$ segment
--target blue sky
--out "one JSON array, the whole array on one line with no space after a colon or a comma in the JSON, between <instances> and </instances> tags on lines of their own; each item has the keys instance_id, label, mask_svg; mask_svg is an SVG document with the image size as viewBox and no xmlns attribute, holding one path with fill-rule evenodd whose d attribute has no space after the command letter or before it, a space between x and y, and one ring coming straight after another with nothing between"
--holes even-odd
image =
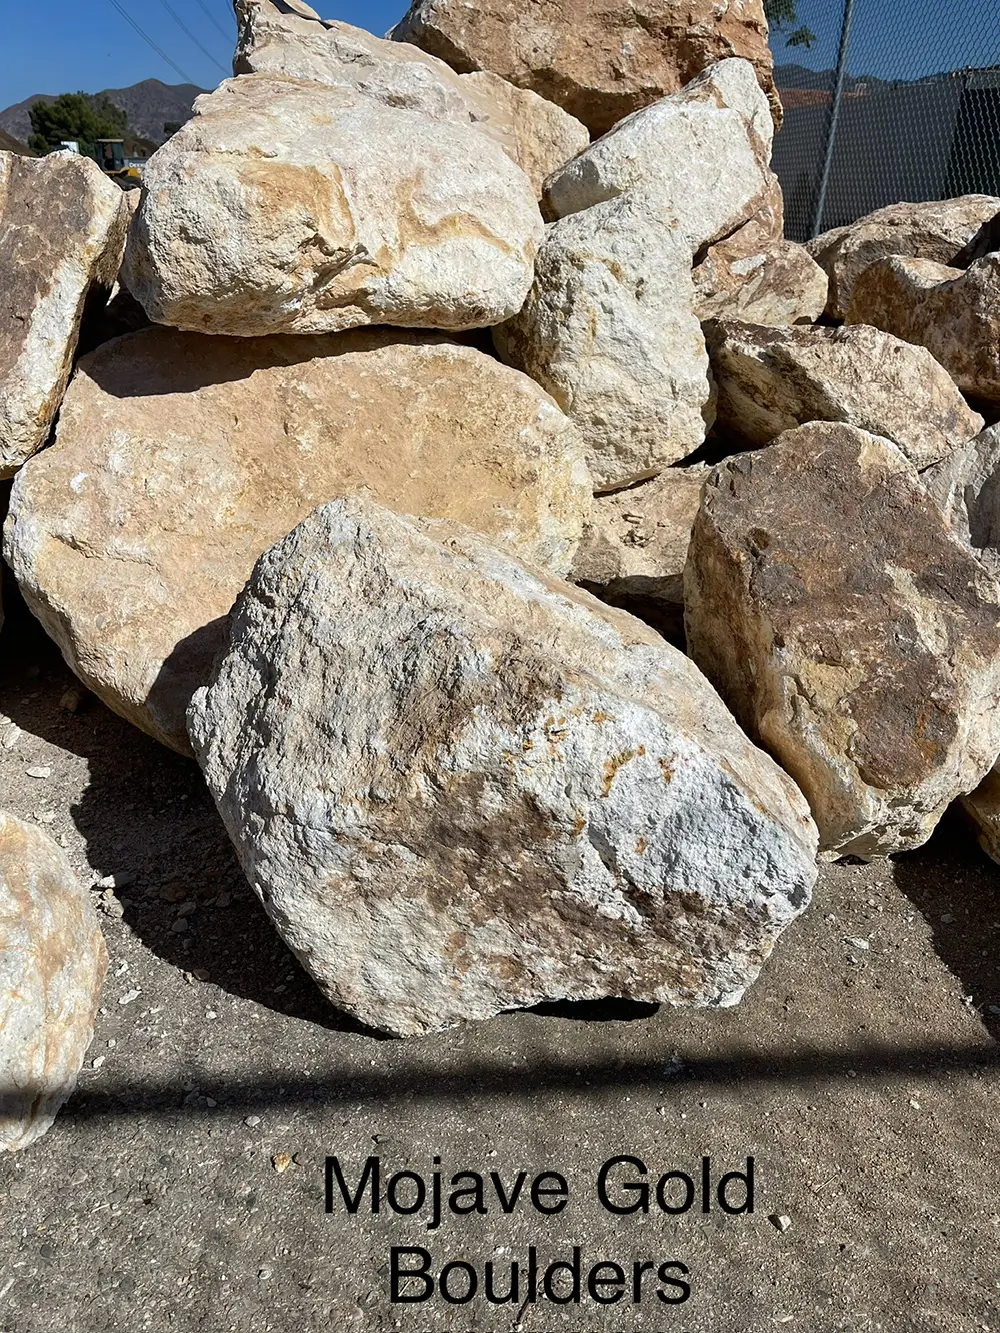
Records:
<instances>
[{"instance_id":1,"label":"blue sky","mask_svg":"<svg viewBox=\"0 0 1000 1333\"><path fill-rule=\"evenodd\" d=\"M174 64L184 71L185 78L150 47L109 0L38 0L0 0L1 35L0 46L0 109L34 94L123 87L148 78L157 78L168 84L190 81L211 88L230 72L235 29L230 0L116 0ZM408 9L408 0L321 0L313 5L321 14L384 33Z\"/></svg>"},{"instance_id":2,"label":"blue sky","mask_svg":"<svg viewBox=\"0 0 1000 1333\"><path fill-rule=\"evenodd\" d=\"M0 108L38 92L89 91L124 86L153 76L171 84L190 80L211 88L227 73L232 53L234 26L229 0L44 0L0 0L3 38L0 48ZM909 78L947 68L1000 63L1000 0L857 0L850 72L890 78ZM821 39L811 51L778 49L778 58L825 70L836 60L842 0L799 0L800 17ZM383 34L408 8L407 0L318 0L316 6L325 17L338 18ZM123 8L184 75L151 49L116 8Z\"/></svg>"}]
</instances>

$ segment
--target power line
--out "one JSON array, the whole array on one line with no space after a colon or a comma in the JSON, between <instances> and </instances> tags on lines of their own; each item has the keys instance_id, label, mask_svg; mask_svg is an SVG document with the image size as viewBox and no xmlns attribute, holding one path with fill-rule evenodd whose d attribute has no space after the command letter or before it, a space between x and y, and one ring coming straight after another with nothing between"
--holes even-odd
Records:
<instances>
[{"instance_id":1,"label":"power line","mask_svg":"<svg viewBox=\"0 0 1000 1333\"><path fill-rule=\"evenodd\" d=\"M162 5L186 35L213 64L225 74L229 72L212 54L189 29L169 3L168 0L161 0Z\"/></svg>"},{"instance_id":2,"label":"power line","mask_svg":"<svg viewBox=\"0 0 1000 1333\"><path fill-rule=\"evenodd\" d=\"M157 54L188 83L195 83L195 80L170 58L148 35L129 14L117 0L110 0L111 4L130 25Z\"/></svg>"},{"instance_id":3,"label":"power line","mask_svg":"<svg viewBox=\"0 0 1000 1333\"><path fill-rule=\"evenodd\" d=\"M232 41L232 32L226 32L218 22L203 0L196 0L196 2L216 29L227 42Z\"/></svg>"}]
</instances>

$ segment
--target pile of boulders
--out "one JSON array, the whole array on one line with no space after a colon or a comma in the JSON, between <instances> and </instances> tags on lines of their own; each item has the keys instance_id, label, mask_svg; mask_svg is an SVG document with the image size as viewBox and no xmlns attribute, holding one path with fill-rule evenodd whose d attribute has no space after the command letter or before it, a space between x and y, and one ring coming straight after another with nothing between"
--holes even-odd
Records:
<instances>
[{"instance_id":1,"label":"pile of boulders","mask_svg":"<svg viewBox=\"0 0 1000 1333\"><path fill-rule=\"evenodd\" d=\"M38 162L0 157L0 277L18 314L0 335L0 459L14 481L3 551L27 602L83 683L133 724L200 763L250 882L285 940L333 1002L381 1030L414 1035L545 1001L621 997L701 1006L738 1003L786 925L808 906L819 856L872 858L919 846L957 799L981 825L988 850L1000 844L1000 707L1000 430L1000 266L997 198L897 206L799 247L783 239L782 193L770 165L776 107L761 5L419 1L388 40L320 17L298 0L237 0L236 73L150 161L135 213L90 162L61 153ZM24 1013L62 1052L52 1086L86 1043L103 960L72 879L37 834L8 823L0 845L0 889L13 895L33 950L72 951L80 1013L65 1030L25 986ZM41 881L67 897L66 922L34 924ZM44 1100L8 1143L44 1124Z\"/></svg>"}]
</instances>

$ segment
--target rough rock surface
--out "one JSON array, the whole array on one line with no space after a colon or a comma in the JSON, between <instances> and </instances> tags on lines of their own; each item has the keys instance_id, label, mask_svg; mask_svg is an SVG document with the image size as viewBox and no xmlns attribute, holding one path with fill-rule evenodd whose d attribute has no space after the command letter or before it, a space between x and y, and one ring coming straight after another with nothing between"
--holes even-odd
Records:
<instances>
[{"instance_id":1,"label":"rough rock surface","mask_svg":"<svg viewBox=\"0 0 1000 1333\"><path fill-rule=\"evenodd\" d=\"M932 498L941 508L950 527L963 542L974 549L993 574L1000 579L1000 426L992 426L935 466L924 472L921 479Z\"/></svg>"},{"instance_id":2,"label":"rough rock surface","mask_svg":"<svg viewBox=\"0 0 1000 1333\"><path fill-rule=\"evenodd\" d=\"M474 5L458 0L417 0L391 35L397 40L416 44L462 72L487 69L564 107L597 135L604 134L625 117L678 90L708 66L730 56L744 57L752 63L779 124L782 110L773 82L773 64L761 0L630 0L528 0L513 6L509 0L482 0Z\"/></svg>"},{"instance_id":3,"label":"rough rock surface","mask_svg":"<svg viewBox=\"0 0 1000 1333\"><path fill-rule=\"evenodd\" d=\"M550 177L545 186L544 202L552 218L563 218L628 192L642 191L657 196L664 217L694 252L728 235L772 204L777 181L770 169L773 127L766 103L749 64L742 60L724 60L700 75L680 91L631 116Z\"/></svg>"},{"instance_id":4,"label":"rough rock surface","mask_svg":"<svg viewBox=\"0 0 1000 1333\"><path fill-rule=\"evenodd\" d=\"M711 469L703 465L682 468L666 468L657 478L625 490L598 497L572 567L571 578L611 598L640 598L661 601L673 607L683 606L683 575L693 525L699 511L702 486Z\"/></svg>"},{"instance_id":5,"label":"rough rock surface","mask_svg":"<svg viewBox=\"0 0 1000 1333\"><path fill-rule=\"evenodd\" d=\"M918 203L899 203L877 211L846 226L828 231L808 242L807 249L827 272L830 280L828 316L839 319L846 317L855 283L862 272L872 264L892 255L925 259L946 265L967 266L958 262L963 251L1000 211L1000 197L970 195L947 200Z\"/></svg>"},{"instance_id":6,"label":"rough rock surface","mask_svg":"<svg viewBox=\"0 0 1000 1333\"><path fill-rule=\"evenodd\" d=\"M965 394L1000 402L1000 255L994 254L976 261L964 272L926 260L891 257L869 266L856 281L847 317L848 324L871 324L905 340L926 347Z\"/></svg>"},{"instance_id":7,"label":"rough rock surface","mask_svg":"<svg viewBox=\"0 0 1000 1333\"><path fill-rule=\"evenodd\" d=\"M494 332L499 355L540 383L579 427L596 487L610 490L653 475L699 448L714 415L704 338L694 310L689 248L659 216L655 203L638 195L621 197L550 225L536 264L535 283L521 314Z\"/></svg>"},{"instance_id":8,"label":"rough rock surface","mask_svg":"<svg viewBox=\"0 0 1000 1333\"><path fill-rule=\"evenodd\" d=\"M768 166L772 128L766 102L746 61L723 61L679 94L635 115L549 180L545 198L558 220L549 226L537 260L534 286L521 312L494 335L501 356L539 381L579 426L595 481L602 490L620 487L653 475L697 450L714 418L707 354L695 306L692 265L695 252L747 222L773 203L773 176Z\"/></svg>"},{"instance_id":9,"label":"rough rock surface","mask_svg":"<svg viewBox=\"0 0 1000 1333\"><path fill-rule=\"evenodd\" d=\"M732 318L763 325L812 324L823 315L827 299L828 277L803 247L791 241L769 239L753 242L750 235L751 223L734 235L710 247L704 259L694 270L696 312L702 321L714 318Z\"/></svg>"},{"instance_id":10,"label":"rough rock surface","mask_svg":"<svg viewBox=\"0 0 1000 1333\"><path fill-rule=\"evenodd\" d=\"M399 518L359 497L320 508L261 560L233 615L231 642L212 686L196 694L188 718L196 751L249 880L285 939L331 999L366 1023L401 1035L424 1033L543 1001L616 996L691 1005L733 1005L753 980L782 929L806 907L815 875L815 830L801 795L771 760L749 744L694 666L637 621L498 552L459 524Z\"/></svg>"},{"instance_id":11,"label":"rough rock surface","mask_svg":"<svg viewBox=\"0 0 1000 1333\"><path fill-rule=\"evenodd\" d=\"M690 654L718 689L748 734L771 751L807 796L827 854L875 857L923 844L952 800L976 787L1000 754L1000 587L949 529L912 467L894 445L851 426L815 422L787 433L767 450L730 459L707 480L685 571L685 614Z\"/></svg>"},{"instance_id":12,"label":"rough rock surface","mask_svg":"<svg viewBox=\"0 0 1000 1333\"><path fill-rule=\"evenodd\" d=\"M155 329L110 344L83 361L66 399L55 444L22 471L12 497L5 550L26 598L79 677L113 709L168 745L186 752L185 711L193 689L208 679L227 615L259 555L321 502L365 486L387 505L472 523L531 559L561 572L568 569L590 511L592 486L574 428L535 383L473 349L378 331L319 338L219 339Z\"/></svg>"},{"instance_id":13,"label":"rough rock surface","mask_svg":"<svg viewBox=\"0 0 1000 1333\"><path fill-rule=\"evenodd\" d=\"M45 443L68 381L87 304L101 303L110 291L120 268L129 216L121 190L91 161L73 153L55 153L39 160L0 151L0 479L13 476L21 464Z\"/></svg>"},{"instance_id":14,"label":"rough rock surface","mask_svg":"<svg viewBox=\"0 0 1000 1333\"><path fill-rule=\"evenodd\" d=\"M74 875L65 853L40 830L0 811L0 1084L0 1151L25 1149L46 1133L73 1090L91 1039L107 963L107 953L89 893Z\"/></svg>"},{"instance_id":15,"label":"rough rock surface","mask_svg":"<svg viewBox=\"0 0 1000 1333\"><path fill-rule=\"evenodd\" d=\"M949 375L926 350L865 325L836 328L769 328L733 320L722 320L706 325L706 339L717 391L717 424L750 447L765 446L786 430L811 421L840 421L891 439L919 470L940 461L983 429L983 418L969 408Z\"/></svg>"},{"instance_id":16,"label":"rough rock surface","mask_svg":"<svg viewBox=\"0 0 1000 1333\"><path fill-rule=\"evenodd\" d=\"M961 798L960 804L972 821L977 831L980 846L993 861L1000 863L1000 765L992 769L975 791Z\"/></svg>"},{"instance_id":17,"label":"rough rock surface","mask_svg":"<svg viewBox=\"0 0 1000 1333\"><path fill-rule=\"evenodd\" d=\"M196 102L196 115L151 158L145 172L143 197L130 232L124 274L125 284L154 321L193 331L250 336L281 332L335 332L371 323L456 330L490 326L520 310L529 289L543 226L531 182L503 151L472 126L433 121L419 112L388 106L350 90L260 73L230 80Z\"/></svg>"},{"instance_id":18,"label":"rough rock surface","mask_svg":"<svg viewBox=\"0 0 1000 1333\"><path fill-rule=\"evenodd\" d=\"M235 74L263 73L308 80L353 91L388 107L420 112L434 120L474 126L492 138L530 176L538 195L545 177L590 144L588 129L565 111L528 90L517 88L494 74L458 75L444 62L414 46L385 40L346 23L315 19L288 11L269 0L236 0L239 31L234 67Z\"/></svg>"}]
</instances>

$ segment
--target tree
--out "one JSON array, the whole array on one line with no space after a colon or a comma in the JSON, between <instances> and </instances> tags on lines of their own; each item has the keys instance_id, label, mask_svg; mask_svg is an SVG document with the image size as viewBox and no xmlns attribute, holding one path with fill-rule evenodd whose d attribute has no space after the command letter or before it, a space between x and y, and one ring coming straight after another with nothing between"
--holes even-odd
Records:
<instances>
[{"instance_id":1,"label":"tree","mask_svg":"<svg viewBox=\"0 0 1000 1333\"><path fill-rule=\"evenodd\" d=\"M810 48L817 39L816 35L805 25L793 27L798 21L797 0L764 0L765 15L772 30L783 34L792 27L786 39L786 46Z\"/></svg>"},{"instance_id":2,"label":"tree","mask_svg":"<svg viewBox=\"0 0 1000 1333\"><path fill-rule=\"evenodd\" d=\"M93 156L95 152L95 141L99 139L122 139L128 132L128 116L103 94L98 96L78 92L60 95L51 103L37 102L29 109L33 132L29 140L29 147L41 155L58 149L63 141L78 141L82 153Z\"/></svg>"}]
</instances>

